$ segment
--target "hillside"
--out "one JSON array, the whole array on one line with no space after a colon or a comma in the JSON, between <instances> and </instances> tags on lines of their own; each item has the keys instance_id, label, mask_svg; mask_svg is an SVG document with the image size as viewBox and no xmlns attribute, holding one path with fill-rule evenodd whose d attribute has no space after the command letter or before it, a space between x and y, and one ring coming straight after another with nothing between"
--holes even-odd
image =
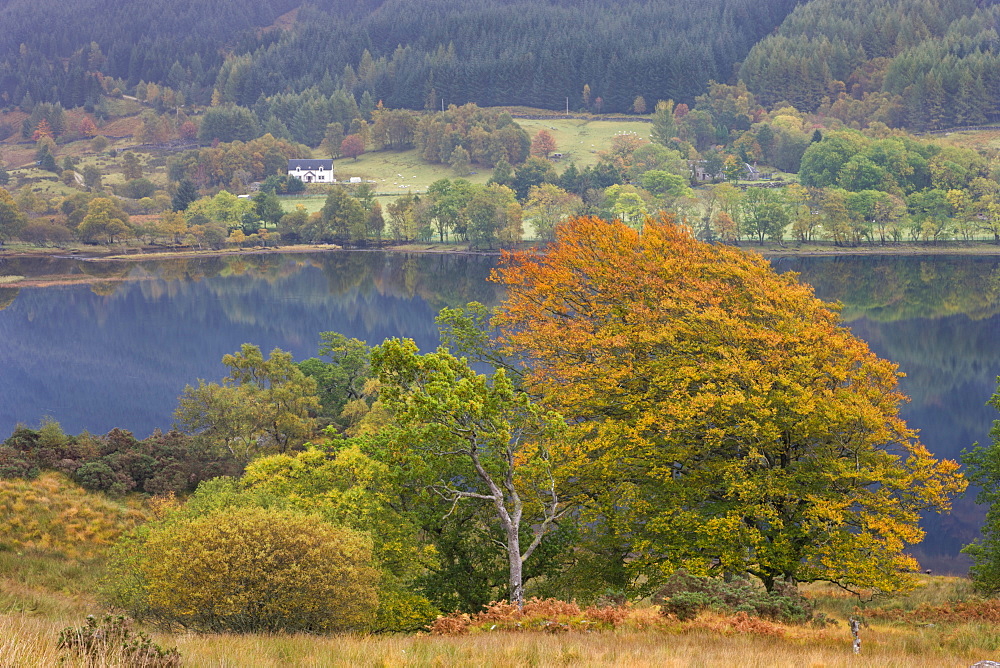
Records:
<instances>
[{"instance_id":1,"label":"hillside","mask_svg":"<svg viewBox=\"0 0 1000 668\"><path fill-rule=\"evenodd\" d=\"M764 39L751 50L738 73L762 103L769 106L786 100L802 111L830 111L835 105L859 107L859 116L883 122L890 126L922 130L977 124L996 119L1000 76L997 25L1000 9L993 0L957 0L943 3L924 0L813 0L793 10L775 34Z\"/></svg>"},{"instance_id":2,"label":"hillside","mask_svg":"<svg viewBox=\"0 0 1000 668\"><path fill-rule=\"evenodd\" d=\"M8 103L59 101L66 107L95 103L102 87L132 88L142 80L172 87L191 102L208 103L215 88L225 100L249 106L260 97L317 87L326 95L342 88L359 97L365 94L391 107L420 108L446 103L523 104L548 108L589 107L596 111L629 111L638 95L651 104L657 99L693 100L711 80L728 80L754 43L772 31L795 5L795 0L777 0L763 4L742 0L710 0L700 3L589 0L584 3L479 0L475 2L396 0L351 3L323 0L300 7L290 30L264 28L287 26L297 0L274 0L247 4L224 0L190 3L179 0L140 5L98 0L63 5L51 0L11 0L0 7L0 22L7 28L0 37L0 97Z\"/></svg>"}]
</instances>

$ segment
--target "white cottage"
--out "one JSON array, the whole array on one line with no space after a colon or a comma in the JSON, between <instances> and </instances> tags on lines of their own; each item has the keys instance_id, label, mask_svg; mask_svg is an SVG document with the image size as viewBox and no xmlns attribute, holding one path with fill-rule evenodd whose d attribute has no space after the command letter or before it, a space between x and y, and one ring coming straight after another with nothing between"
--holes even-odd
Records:
<instances>
[{"instance_id":1,"label":"white cottage","mask_svg":"<svg viewBox=\"0 0 1000 668\"><path fill-rule=\"evenodd\" d=\"M293 176L298 178L304 183L334 183L333 159L290 159L288 162L288 176Z\"/></svg>"}]
</instances>

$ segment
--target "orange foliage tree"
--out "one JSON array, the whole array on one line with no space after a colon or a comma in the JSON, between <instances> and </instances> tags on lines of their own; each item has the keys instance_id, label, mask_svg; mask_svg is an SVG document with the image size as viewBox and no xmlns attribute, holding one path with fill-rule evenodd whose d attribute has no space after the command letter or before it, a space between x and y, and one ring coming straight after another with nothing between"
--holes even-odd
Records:
<instances>
[{"instance_id":1,"label":"orange foliage tree","mask_svg":"<svg viewBox=\"0 0 1000 668\"><path fill-rule=\"evenodd\" d=\"M530 151L531 155L535 156L548 158L550 154L556 150L557 146L554 137L546 129L541 129L536 133L531 142Z\"/></svg>"},{"instance_id":2,"label":"orange foliage tree","mask_svg":"<svg viewBox=\"0 0 1000 668\"><path fill-rule=\"evenodd\" d=\"M591 490L595 504L583 514L589 527L616 534L631 550L627 565L636 580L652 585L680 566L699 574L748 573L759 577L769 589L779 580L835 582L850 589L904 590L917 563L902 550L923 538L918 515L926 509L948 510L951 497L966 486L953 461L936 461L897 414L904 397L897 389L897 366L879 358L839 323L838 314L789 274L777 275L765 259L732 247L700 243L667 215L647 221L641 232L592 217L576 218L557 228L556 242L544 251L505 254L493 278L507 286L508 297L492 320L507 353L527 361L523 386L543 404L564 414L578 433L567 475Z\"/></svg>"},{"instance_id":3,"label":"orange foliage tree","mask_svg":"<svg viewBox=\"0 0 1000 668\"><path fill-rule=\"evenodd\" d=\"M53 132L51 126L47 120L43 118L38 123L32 137L33 141L38 141L45 137L53 138Z\"/></svg>"}]
</instances>

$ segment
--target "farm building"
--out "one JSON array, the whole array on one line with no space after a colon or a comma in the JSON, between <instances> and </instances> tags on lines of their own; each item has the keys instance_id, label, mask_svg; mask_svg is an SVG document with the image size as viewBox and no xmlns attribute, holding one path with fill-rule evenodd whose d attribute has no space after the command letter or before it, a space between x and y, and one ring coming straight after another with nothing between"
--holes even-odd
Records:
<instances>
[{"instance_id":1,"label":"farm building","mask_svg":"<svg viewBox=\"0 0 1000 668\"><path fill-rule=\"evenodd\" d=\"M334 179L333 159L290 159L288 162L288 175L299 178L304 183L334 183Z\"/></svg>"}]
</instances>

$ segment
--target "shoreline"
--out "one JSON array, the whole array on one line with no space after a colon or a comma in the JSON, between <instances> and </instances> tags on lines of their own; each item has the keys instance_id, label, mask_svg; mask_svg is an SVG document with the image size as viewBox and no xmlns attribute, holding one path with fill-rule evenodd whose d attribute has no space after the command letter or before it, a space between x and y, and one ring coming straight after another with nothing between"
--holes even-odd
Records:
<instances>
[{"instance_id":1,"label":"shoreline","mask_svg":"<svg viewBox=\"0 0 1000 668\"><path fill-rule=\"evenodd\" d=\"M185 248L180 250L136 248L134 252L117 252L81 247L24 248L18 249L0 246L0 272L3 260L29 258L48 258L73 259L83 262L108 263L186 259L342 252L376 252L492 256L500 256L501 250L472 250L463 244L451 244L434 242L395 244L369 248L347 248L334 244L303 244L271 247L212 249L198 250ZM839 246L818 246L735 244L736 248L758 254L766 258L785 257L881 257L962 256L981 257L1000 256L1000 245L990 242L944 242L928 245L908 243L889 245L847 247ZM108 281L108 277L53 276L53 281L35 277L21 277L17 280L3 281L4 276L0 273L0 287L35 287L49 285ZM525 243L520 246L519 251L534 247ZM122 277L109 280L129 280Z\"/></svg>"}]
</instances>

